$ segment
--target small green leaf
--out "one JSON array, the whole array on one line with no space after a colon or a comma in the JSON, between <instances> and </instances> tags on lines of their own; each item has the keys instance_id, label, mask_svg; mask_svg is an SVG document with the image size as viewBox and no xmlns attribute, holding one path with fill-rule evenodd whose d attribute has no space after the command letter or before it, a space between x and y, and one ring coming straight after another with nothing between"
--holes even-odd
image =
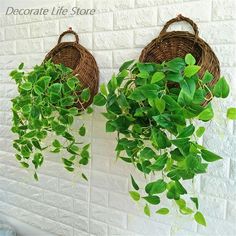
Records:
<instances>
[{"instance_id":1,"label":"small green leaf","mask_svg":"<svg viewBox=\"0 0 236 236\"><path fill-rule=\"evenodd\" d=\"M156 196L147 196L142 198L144 199L149 203L155 205L159 204L160 202L160 197Z\"/></svg>"},{"instance_id":2,"label":"small green leaf","mask_svg":"<svg viewBox=\"0 0 236 236\"><path fill-rule=\"evenodd\" d=\"M198 198L193 197L189 198L193 201L196 207L197 210L199 207Z\"/></svg>"},{"instance_id":3,"label":"small green leaf","mask_svg":"<svg viewBox=\"0 0 236 236\"><path fill-rule=\"evenodd\" d=\"M186 53L185 60L186 64L189 65L194 65L196 62L195 58L191 55L193 54L188 53L187 55Z\"/></svg>"},{"instance_id":4,"label":"small green leaf","mask_svg":"<svg viewBox=\"0 0 236 236\"><path fill-rule=\"evenodd\" d=\"M103 95L106 96L108 95L106 85L104 83L100 85L100 90Z\"/></svg>"},{"instance_id":5,"label":"small green leaf","mask_svg":"<svg viewBox=\"0 0 236 236\"><path fill-rule=\"evenodd\" d=\"M198 115L198 119L203 121L207 121L211 120L214 116L214 113L212 108L210 107L209 107L205 109Z\"/></svg>"},{"instance_id":6,"label":"small green leaf","mask_svg":"<svg viewBox=\"0 0 236 236\"><path fill-rule=\"evenodd\" d=\"M227 113L227 118L229 119L236 120L236 108L228 108Z\"/></svg>"},{"instance_id":7,"label":"small green leaf","mask_svg":"<svg viewBox=\"0 0 236 236\"><path fill-rule=\"evenodd\" d=\"M19 87L22 89L28 91L32 89L32 83L31 82L27 82L23 84Z\"/></svg>"},{"instance_id":8,"label":"small green leaf","mask_svg":"<svg viewBox=\"0 0 236 236\"><path fill-rule=\"evenodd\" d=\"M91 89L87 88L83 90L81 94L82 101L85 102L89 101L90 97L90 90Z\"/></svg>"},{"instance_id":9,"label":"small green leaf","mask_svg":"<svg viewBox=\"0 0 236 236\"><path fill-rule=\"evenodd\" d=\"M206 222L204 217L202 213L198 211L198 212L195 213L194 218L197 223L202 225L205 226L206 226Z\"/></svg>"},{"instance_id":10,"label":"small green leaf","mask_svg":"<svg viewBox=\"0 0 236 236\"><path fill-rule=\"evenodd\" d=\"M24 168L28 168L29 166L29 164L25 162L20 162L21 164Z\"/></svg>"},{"instance_id":11,"label":"small green leaf","mask_svg":"<svg viewBox=\"0 0 236 236\"><path fill-rule=\"evenodd\" d=\"M37 182L38 180L38 176L36 172L34 174L34 178Z\"/></svg>"},{"instance_id":12,"label":"small green leaf","mask_svg":"<svg viewBox=\"0 0 236 236\"><path fill-rule=\"evenodd\" d=\"M60 148L61 146L60 142L59 141L55 139L52 144L55 148Z\"/></svg>"},{"instance_id":13,"label":"small green leaf","mask_svg":"<svg viewBox=\"0 0 236 236\"><path fill-rule=\"evenodd\" d=\"M85 136L86 132L86 129L84 125L80 127L79 132L80 136Z\"/></svg>"},{"instance_id":14,"label":"small green leaf","mask_svg":"<svg viewBox=\"0 0 236 236\"><path fill-rule=\"evenodd\" d=\"M190 136L194 133L195 129L195 128L192 124L186 127L181 131L177 137L178 138L185 138Z\"/></svg>"},{"instance_id":15,"label":"small green leaf","mask_svg":"<svg viewBox=\"0 0 236 236\"><path fill-rule=\"evenodd\" d=\"M134 189L138 191L139 189L139 187L135 181L132 175L131 176L131 182Z\"/></svg>"},{"instance_id":16,"label":"small green leaf","mask_svg":"<svg viewBox=\"0 0 236 236\"><path fill-rule=\"evenodd\" d=\"M196 74L200 69L202 67L195 65L187 65L189 66L185 67L184 71L184 75L189 78Z\"/></svg>"},{"instance_id":17,"label":"small green leaf","mask_svg":"<svg viewBox=\"0 0 236 236\"><path fill-rule=\"evenodd\" d=\"M165 78L165 74L162 72L155 72L152 77L151 82L152 83L156 83Z\"/></svg>"},{"instance_id":18,"label":"small green leaf","mask_svg":"<svg viewBox=\"0 0 236 236\"><path fill-rule=\"evenodd\" d=\"M213 95L217 97L225 98L229 95L230 89L228 84L224 77L220 78L219 80L214 87L213 91Z\"/></svg>"},{"instance_id":19,"label":"small green leaf","mask_svg":"<svg viewBox=\"0 0 236 236\"><path fill-rule=\"evenodd\" d=\"M204 84L208 83L212 81L214 77L213 76L209 71L206 71L203 77L202 81Z\"/></svg>"},{"instance_id":20,"label":"small green leaf","mask_svg":"<svg viewBox=\"0 0 236 236\"><path fill-rule=\"evenodd\" d=\"M83 173L82 174L82 178L86 180L87 182L88 180L87 176Z\"/></svg>"},{"instance_id":21,"label":"small green leaf","mask_svg":"<svg viewBox=\"0 0 236 236\"><path fill-rule=\"evenodd\" d=\"M215 154L214 153L204 149L201 150L202 157L205 161L209 162L213 162L221 159L223 158Z\"/></svg>"},{"instance_id":22,"label":"small green leaf","mask_svg":"<svg viewBox=\"0 0 236 236\"><path fill-rule=\"evenodd\" d=\"M155 106L161 114L162 113L165 111L165 106L166 104L164 100L160 98L159 98L155 100L154 99Z\"/></svg>"},{"instance_id":23,"label":"small green leaf","mask_svg":"<svg viewBox=\"0 0 236 236\"><path fill-rule=\"evenodd\" d=\"M200 138L204 133L205 131L205 127L199 127L196 132L196 136Z\"/></svg>"},{"instance_id":24,"label":"small green leaf","mask_svg":"<svg viewBox=\"0 0 236 236\"><path fill-rule=\"evenodd\" d=\"M167 208L162 208L156 211L157 214L166 215L169 213L169 209Z\"/></svg>"},{"instance_id":25,"label":"small green leaf","mask_svg":"<svg viewBox=\"0 0 236 236\"><path fill-rule=\"evenodd\" d=\"M99 106L104 106L106 103L106 98L100 93L96 95L95 96L93 101L94 105Z\"/></svg>"},{"instance_id":26,"label":"small green leaf","mask_svg":"<svg viewBox=\"0 0 236 236\"><path fill-rule=\"evenodd\" d=\"M23 61L19 66L18 69L21 70L23 69L24 65Z\"/></svg>"},{"instance_id":27,"label":"small green leaf","mask_svg":"<svg viewBox=\"0 0 236 236\"><path fill-rule=\"evenodd\" d=\"M130 196L131 196L134 201L139 201L140 199L140 194L138 192L134 191L129 191Z\"/></svg>"},{"instance_id":28,"label":"small green leaf","mask_svg":"<svg viewBox=\"0 0 236 236\"><path fill-rule=\"evenodd\" d=\"M148 216L150 217L150 209L147 203L144 208L144 213Z\"/></svg>"}]
</instances>

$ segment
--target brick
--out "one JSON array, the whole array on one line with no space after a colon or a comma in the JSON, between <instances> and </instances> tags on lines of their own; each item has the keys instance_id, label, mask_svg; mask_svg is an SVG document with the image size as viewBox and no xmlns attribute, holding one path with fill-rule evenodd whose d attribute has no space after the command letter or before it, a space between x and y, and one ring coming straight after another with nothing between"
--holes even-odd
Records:
<instances>
[{"instance_id":1,"label":"brick","mask_svg":"<svg viewBox=\"0 0 236 236\"><path fill-rule=\"evenodd\" d=\"M82 216L87 217L88 217L89 211L88 203L84 202L86 201L77 200L79 199L74 199L74 201L73 202L71 201L73 203L74 202L73 206L74 210L75 213ZM66 209L69 210L69 209L70 208Z\"/></svg>"},{"instance_id":2,"label":"brick","mask_svg":"<svg viewBox=\"0 0 236 236\"><path fill-rule=\"evenodd\" d=\"M16 43L16 51L18 54L25 53L32 53L43 52L43 44L42 46L43 41L40 39L29 39L25 40L17 40Z\"/></svg>"},{"instance_id":3,"label":"brick","mask_svg":"<svg viewBox=\"0 0 236 236\"><path fill-rule=\"evenodd\" d=\"M153 235L153 234L157 235L168 236L170 233L170 227L167 225L161 224L148 219L143 217L139 217L134 215L128 215L128 230L146 235Z\"/></svg>"},{"instance_id":4,"label":"brick","mask_svg":"<svg viewBox=\"0 0 236 236\"><path fill-rule=\"evenodd\" d=\"M153 39L157 37L161 29L161 27L156 27L153 29L154 28L146 29L138 29L134 31L134 42L135 46L140 47L142 46L143 47L147 45Z\"/></svg>"},{"instance_id":5,"label":"brick","mask_svg":"<svg viewBox=\"0 0 236 236\"><path fill-rule=\"evenodd\" d=\"M205 23L199 24L199 27L200 35L207 43L212 44L212 43L216 44L231 43L235 43L236 41L236 32L234 31L235 23L234 21L230 21L224 22L225 21L221 22L217 22Z\"/></svg>"},{"instance_id":6,"label":"brick","mask_svg":"<svg viewBox=\"0 0 236 236\"><path fill-rule=\"evenodd\" d=\"M95 33L94 36L94 48L97 49L114 49L125 48L129 48L132 46L133 40L133 33L129 31L120 31L118 32L113 32Z\"/></svg>"},{"instance_id":7,"label":"brick","mask_svg":"<svg viewBox=\"0 0 236 236\"><path fill-rule=\"evenodd\" d=\"M221 20L236 19L235 12L236 6L236 2L233 0L214 0L213 2L213 6L212 10L213 20Z\"/></svg>"},{"instance_id":8,"label":"brick","mask_svg":"<svg viewBox=\"0 0 236 236\"><path fill-rule=\"evenodd\" d=\"M92 186L98 187L111 190L111 191L120 192L127 192L128 188L128 183L127 179L117 176L109 175L99 172L97 172L93 171L92 173L91 180Z\"/></svg>"},{"instance_id":9,"label":"brick","mask_svg":"<svg viewBox=\"0 0 236 236\"><path fill-rule=\"evenodd\" d=\"M134 5L134 0L122 0L116 1L104 0L100 0L98 1L94 1L94 7L98 13L101 12L114 11L118 9L129 9L133 7Z\"/></svg>"},{"instance_id":10,"label":"brick","mask_svg":"<svg viewBox=\"0 0 236 236\"><path fill-rule=\"evenodd\" d=\"M229 222L234 223L236 220L236 202L234 201L228 201L227 204L226 218Z\"/></svg>"},{"instance_id":11,"label":"brick","mask_svg":"<svg viewBox=\"0 0 236 236\"><path fill-rule=\"evenodd\" d=\"M182 4L173 4L165 6L160 6L158 9L159 13L159 17L158 24L163 25L167 21L181 13L183 15L190 18L195 21L198 22L203 22L207 21L207 22L211 20L211 2L202 0L200 1L189 2L185 2ZM200 12L201 14L198 13Z\"/></svg>"},{"instance_id":12,"label":"brick","mask_svg":"<svg viewBox=\"0 0 236 236\"><path fill-rule=\"evenodd\" d=\"M226 206L226 200L214 197L206 196L200 196L199 201L200 210L204 215L220 219L224 219L225 218Z\"/></svg>"},{"instance_id":13,"label":"brick","mask_svg":"<svg viewBox=\"0 0 236 236\"><path fill-rule=\"evenodd\" d=\"M228 67L232 66L235 67L236 65L236 64L235 60L231 60L233 59L231 58L236 56L236 45L227 45L223 44L225 45L213 45L212 47L214 51L220 62L221 67L222 66L226 66ZM224 75L223 72L222 74Z\"/></svg>"},{"instance_id":14,"label":"brick","mask_svg":"<svg viewBox=\"0 0 236 236\"><path fill-rule=\"evenodd\" d=\"M155 0L135 0L135 6L138 7L149 7L158 5L162 5L162 4L166 5L170 3L180 3L184 0L157 0L159 1Z\"/></svg>"},{"instance_id":15,"label":"brick","mask_svg":"<svg viewBox=\"0 0 236 236\"><path fill-rule=\"evenodd\" d=\"M44 190L44 202L49 205L64 209L69 211L73 211L73 198L50 191Z\"/></svg>"},{"instance_id":16,"label":"brick","mask_svg":"<svg viewBox=\"0 0 236 236\"><path fill-rule=\"evenodd\" d=\"M225 199L235 199L236 195L236 184L234 181L226 179L217 178L206 176L202 176L201 183L201 185L202 193L207 194L209 194L213 196Z\"/></svg>"},{"instance_id":17,"label":"brick","mask_svg":"<svg viewBox=\"0 0 236 236\"><path fill-rule=\"evenodd\" d=\"M109 12L110 13L95 14L94 17L94 31L103 31L112 30L113 28L113 14Z\"/></svg>"},{"instance_id":18,"label":"brick","mask_svg":"<svg viewBox=\"0 0 236 236\"><path fill-rule=\"evenodd\" d=\"M18 24L22 24L36 22L41 21L43 20L43 16L41 15L16 15L16 23Z\"/></svg>"},{"instance_id":19,"label":"brick","mask_svg":"<svg viewBox=\"0 0 236 236\"><path fill-rule=\"evenodd\" d=\"M0 29L0 41L3 41L5 36L4 35L4 29L2 29L4 28Z\"/></svg>"},{"instance_id":20,"label":"brick","mask_svg":"<svg viewBox=\"0 0 236 236\"><path fill-rule=\"evenodd\" d=\"M87 16L75 16L71 18L63 19L62 19L59 21L60 25L60 32L62 32L66 30L70 27L76 32L91 32L92 30L93 25L92 24L92 17L89 15L85 15Z\"/></svg>"},{"instance_id":21,"label":"brick","mask_svg":"<svg viewBox=\"0 0 236 236\"><path fill-rule=\"evenodd\" d=\"M3 26L14 25L16 21L16 17L13 15L14 16L10 15L5 15L1 14L0 17L0 26Z\"/></svg>"},{"instance_id":22,"label":"brick","mask_svg":"<svg viewBox=\"0 0 236 236\"><path fill-rule=\"evenodd\" d=\"M77 0L76 3L77 6L81 8L86 8L84 9L89 8L93 8L93 0Z\"/></svg>"},{"instance_id":23,"label":"brick","mask_svg":"<svg viewBox=\"0 0 236 236\"><path fill-rule=\"evenodd\" d=\"M91 193L90 198L92 203L99 204L99 205L108 206L108 191L101 189L93 187L91 189Z\"/></svg>"},{"instance_id":24,"label":"brick","mask_svg":"<svg viewBox=\"0 0 236 236\"><path fill-rule=\"evenodd\" d=\"M59 33L59 23L56 21L48 21L46 22L42 22L30 24L30 29L31 37L40 37L51 36L58 35Z\"/></svg>"},{"instance_id":25,"label":"brick","mask_svg":"<svg viewBox=\"0 0 236 236\"><path fill-rule=\"evenodd\" d=\"M95 51L93 54L100 69L101 68L112 68L112 52L110 51Z\"/></svg>"},{"instance_id":26,"label":"brick","mask_svg":"<svg viewBox=\"0 0 236 236\"><path fill-rule=\"evenodd\" d=\"M156 25L157 19L157 12L156 8L143 8L145 9L141 9L126 11L119 11L114 13L114 29L130 29L140 27L147 27Z\"/></svg>"},{"instance_id":27,"label":"brick","mask_svg":"<svg viewBox=\"0 0 236 236\"><path fill-rule=\"evenodd\" d=\"M230 160L230 177L231 179L236 181L236 160Z\"/></svg>"},{"instance_id":28,"label":"brick","mask_svg":"<svg viewBox=\"0 0 236 236\"><path fill-rule=\"evenodd\" d=\"M95 235L99 235L104 236L108 235L108 228L106 224L93 220L90 220L90 233L91 233Z\"/></svg>"},{"instance_id":29,"label":"brick","mask_svg":"<svg viewBox=\"0 0 236 236\"><path fill-rule=\"evenodd\" d=\"M0 50L0 55L6 55L15 54L16 46L14 41L6 41L4 42L0 42L1 52Z\"/></svg>"},{"instance_id":30,"label":"brick","mask_svg":"<svg viewBox=\"0 0 236 236\"><path fill-rule=\"evenodd\" d=\"M236 234L235 224L234 223L226 222L226 221L213 218L208 217L207 220L207 227L199 227L199 230L198 230L201 235L207 235L224 236L232 236Z\"/></svg>"},{"instance_id":31,"label":"brick","mask_svg":"<svg viewBox=\"0 0 236 236\"><path fill-rule=\"evenodd\" d=\"M115 210L91 204L91 218L106 223L122 228L126 228L127 220L126 214L122 212Z\"/></svg>"},{"instance_id":32,"label":"brick","mask_svg":"<svg viewBox=\"0 0 236 236\"><path fill-rule=\"evenodd\" d=\"M113 55L114 61L114 67L119 68L125 61L138 59L140 55L140 50L134 49L130 50L118 50L114 51Z\"/></svg>"},{"instance_id":33,"label":"brick","mask_svg":"<svg viewBox=\"0 0 236 236\"><path fill-rule=\"evenodd\" d=\"M5 38L6 40L23 39L29 38L29 26L27 25L19 25L17 26L6 27L5 30Z\"/></svg>"}]
</instances>

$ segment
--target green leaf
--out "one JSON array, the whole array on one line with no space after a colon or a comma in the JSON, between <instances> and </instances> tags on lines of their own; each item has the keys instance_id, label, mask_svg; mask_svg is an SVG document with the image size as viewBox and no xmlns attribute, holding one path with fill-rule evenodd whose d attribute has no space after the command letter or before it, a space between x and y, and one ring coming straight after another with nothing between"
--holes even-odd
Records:
<instances>
[{"instance_id":1,"label":"green leaf","mask_svg":"<svg viewBox=\"0 0 236 236\"><path fill-rule=\"evenodd\" d=\"M72 166L74 163L67 159L63 158L62 159L63 163L67 166Z\"/></svg>"},{"instance_id":2,"label":"green leaf","mask_svg":"<svg viewBox=\"0 0 236 236\"><path fill-rule=\"evenodd\" d=\"M185 60L186 64L189 65L194 65L196 62L195 58L191 55L193 54L188 53L187 55L186 53Z\"/></svg>"},{"instance_id":3,"label":"green leaf","mask_svg":"<svg viewBox=\"0 0 236 236\"><path fill-rule=\"evenodd\" d=\"M198 119L203 121L207 121L211 120L214 116L214 113L212 108L210 107L208 107L202 111L198 116Z\"/></svg>"},{"instance_id":4,"label":"green leaf","mask_svg":"<svg viewBox=\"0 0 236 236\"><path fill-rule=\"evenodd\" d=\"M36 172L34 174L34 178L37 182L38 180L38 176Z\"/></svg>"},{"instance_id":5,"label":"green leaf","mask_svg":"<svg viewBox=\"0 0 236 236\"><path fill-rule=\"evenodd\" d=\"M61 147L61 143L56 139L55 139L52 144L55 148L60 148Z\"/></svg>"},{"instance_id":6,"label":"green leaf","mask_svg":"<svg viewBox=\"0 0 236 236\"><path fill-rule=\"evenodd\" d=\"M199 127L196 132L196 136L200 138L204 133L205 131L205 127Z\"/></svg>"},{"instance_id":7,"label":"green leaf","mask_svg":"<svg viewBox=\"0 0 236 236\"><path fill-rule=\"evenodd\" d=\"M199 207L198 198L193 197L189 198L192 200L196 207L197 210Z\"/></svg>"},{"instance_id":8,"label":"green leaf","mask_svg":"<svg viewBox=\"0 0 236 236\"><path fill-rule=\"evenodd\" d=\"M223 158L215 154L214 153L204 149L201 150L202 157L205 161L209 162L213 162L221 159Z\"/></svg>"},{"instance_id":9,"label":"green leaf","mask_svg":"<svg viewBox=\"0 0 236 236\"><path fill-rule=\"evenodd\" d=\"M160 202L160 197L156 196L147 196L142 198L144 199L149 203L155 205L159 204Z\"/></svg>"},{"instance_id":10,"label":"green leaf","mask_svg":"<svg viewBox=\"0 0 236 236\"><path fill-rule=\"evenodd\" d=\"M74 77L72 77L68 79L66 83L71 90L74 90L75 88L76 82L77 84L77 79Z\"/></svg>"},{"instance_id":11,"label":"green leaf","mask_svg":"<svg viewBox=\"0 0 236 236\"><path fill-rule=\"evenodd\" d=\"M205 84L211 82L213 79L214 78L212 74L207 70L204 75L202 79L202 82Z\"/></svg>"},{"instance_id":12,"label":"green leaf","mask_svg":"<svg viewBox=\"0 0 236 236\"><path fill-rule=\"evenodd\" d=\"M149 147L145 147L140 153L140 157L143 159L151 159L155 157L156 157L156 153L150 148Z\"/></svg>"},{"instance_id":13,"label":"green leaf","mask_svg":"<svg viewBox=\"0 0 236 236\"><path fill-rule=\"evenodd\" d=\"M182 76L178 71L178 73L168 72L166 75L166 79L169 81L180 83L182 80L183 82L183 77Z\"/></svg>"},{"instance_id":14,"label":"green leaf","mask_svg":"<svg viewBox=\"0 0 236 236\"><path fill-rule=\"evenodd\" d=\"M194 218L197 223L202 225L205 226L206 226L206 222L204 217L202 213L198 211L198 212L195 213Z\"/></svg>"},{"instance_id":15,"label":"green leaf","mask_svg":"<svg viewBox=\"0 0 236 236\"><path fill-rule=\"evenodd\" d=\"M135 61L136 60L129 60L131 61L127 61L123 63L119 69L120 72L124 70L124 69L128 69Z\"/></svg>"},{"instance_id":16,"label":"green leaf","mask_svg":"<svg viewBox=\"0 0 236 236\"><path fill-rule=\"evenodd\" d=\"M29 164L25 162L20 162L21 164L24 168L28 168L29 166Z\"/></svg>"},{"instance_id":17,"label":"green leaf","mask_svg":"<svg viewBox=\"0 0 236 236\"><path fill-rule=\"evenodd\" d=\"M155 72L152 77L151 82L152 83L156 83L165 78L165 74L162 72Z\"/></svg>"},{"instance_id":18,"label":"green leaf","mask_svg":"<svg viewBox=\"0 0 236 236\"><path fill-rule=\"evenodd\" d=\"M185 80L180 84L181 88L181 90L178 98L178 102L183 105L187 105L192 102L196 89L196 85L194 79L192 78L188 78L190 79Z\"/></svg>"},{"instance_id":19,"label":"green leaf","mask_svg":"<svg viewBox=\"0 0 236 236\"><path fill-rule=\"evenodd\" d=\"M168 68L172 70L171 71L177 72L181 71L184 67L185 66L185 62L183 58L176 57L178 58L175 58L165 63Z\"/></svg>"},{"instance_id":20,"label":"green leaf","mask_svg":"<svg viewBox=\"0 0 236 236\"><path fill-rule=\"evenodd\" d=\"M194 65L187 65L189 66L185 67L184 72L184 76L188 77L189 78L196 74L201 68L200 66Z\"/></svg>"},{"instance_id":21,"label":"green leaf","mask_svg":"<svg viewBox=\"0 0 236 236\"><path fill-rule=\"evenodd\" d=\"M85 136L86 132L86 129L84 125L80 127L79 132L80 136Z\"/></svg>"},{"instance_id":22,"label":"green leaf","mask_svg":"<svg viewBox=\"0 0 236 236\"><path fill-rule=\"evenodd\" d=\"M138 191L139 189L139 187L135 181L132 175L131 176L131 182L134 189Z\"/></svg>"},{"instance_id":23,"label":"green leaf","mask_svg":"<svg viewBox=\"0 0 236 236\"><path fill-rule=\"evenodd\" d=\"M152 182L146 185L145 190L147 194L151 195L161 193L165 191L167 186L167 185L164 180L160 179L154 182Z\"/></svg>"},{"instance_id":24,"label":"green leaf","mask_svg":"<svg viewBox=\"0 0 236 236\"><path fill-rule=\"evenodd\" d=\"M220 78L219 80L214 87L213 91L213 95L217 97L225 98L229 95L230 89L228 84L224 77Z\"/></svg>"},{"instance_id":25,"label":"green leaf","mask_svg":"<svg viewBox=\"0 0 236 236\"><path fill-rule=\"evenodd\" d=\"M82 178L86 180L87 182L88 180L87 176L83 173L82 174Z\"/></svg>"},{"instance_id":26,"label":"green leaf","mask_svg":"<svg viewBox=\"0 0 236 236\"><path fill-rule=\"evenodd\" d=\"M19 70L22 70L24 66L24 65L23 61L18 67Z\"/></svg>"},{"instance_id":27,"label":"green leaf","mask_svg":"<svg viewBox=\"0 0 236 236\"><path fill-rule=\"evenodd\" d=\"M106 103L106 98L100 93L96 95L95 96L93 101L94 105L99 106L104 106Z\"/></svg>"},{"instance_id":28,"label":"green leaf","mask_svg":"<svg viewBox=\"0 0 236 236\"><path fill-rule=\"evenodd\" d=\"M160 98L156 99L154 101L155 106L161 114L162 113L165 111L165 105L166 103L164 102L166 101Z\"/></svg>"},{"instance_id":29,"label":"green leaf","mask_svg":"<svg viewBox=\"0 0 236 236\"><path fill-rule=\"evenodd\" d=\"M186 127L181 131L177 137L179 138L183 138L191 136L194 132L195 130L195 128L192 124Z\"/></svg>"},{"instance_id":30,"label":"green leaf","mask_svg":"<svg viewBox=\"0 0 236 236\"><path fill-rule=\"evenodd\" d=\"M144 213L148 216L150 217L150 209L148 205L146 204L144 208Z\"/></svg>"},{"instance_id":31,"label":"green leaf","mask_svg":"<svg viewBox=\"0 0 236 236\"><path fill-rule=\"evenodd\" d=\"M83 90L81 94L82 101L85 102L89 101L90 97L90 90L91 89L87 88Z\"/></svg>"},{"instance_id":32,"label":"green leaf","mask_svg":"<svg viewBox=\"0 0 236 236\"><path fill-rule=\"evenodd\" d=\"M129 191L130 196L131 196L134 201L139 201L140 199L140 194L138 192L134 191Z\"/></svg>"},{"instance_id":33,"label":"green leaf","mask_svg":"<svg viewBox=\"0 0 236 236\"><path fill-rule=\"evenodd\" d=\"M32 83L31 82L27 82L23 84L19 87L22 89L28 91L32 89Z\"/></svg>"},{"instance_id":34,"label":"green leaf","mask_svg":"<svg viewBox=\"0 0 236 236\"><path fill-rule=\"evenodd\" d=\"M156 211L157 214L166 215L169 213L169 209L167 208L162 208Z\"/></svg>"},{"instance_id":35,"label":"green leaf","mask_svg":"<svg viewBox=\"0 0 236 236\"><path fill-rule=\"evenodd\" d=\"M105 96L107 96L108 95L105 83L104 83L100 85L100 90L102 95L103 94Z\"/></svg>"},{"instance_id":36,"label":"green leaf","mask_svg":"<svg viewBox=\"0 0 236 236\"><path fill-rule=\"evenodd\" d=\"M146 84L137 88L132 92L128 98L133 100L140 101L147 99L156 99L158 94L158 85L154 84Z\"/></svg>"},{"instance_id":37,"label":"green leaf","mask_svg":"<svg viewBox=\"0 0 236 236\"><path fill-rule=\"evenodd\" d=\"M227 113L227 118L229 119L236 120L236 108L228 108Z\"/></svg>"}]
</instances>

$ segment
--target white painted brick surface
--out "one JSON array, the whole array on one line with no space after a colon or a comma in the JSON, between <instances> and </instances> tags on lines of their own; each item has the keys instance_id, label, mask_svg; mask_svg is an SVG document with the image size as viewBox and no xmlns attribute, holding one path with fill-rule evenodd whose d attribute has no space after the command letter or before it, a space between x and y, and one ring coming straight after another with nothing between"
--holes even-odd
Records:
<instances>
[{"instance_id":1,"label":"white painted brick surface","mask_svg":"<svg viewBox=\"0 0 236 236\"><path fill-rule=\"evenodd\" d=\"M165 236L236 236L235 222L236 218L236 123L225 121L226 106L236 106L236 84L235 80L236 68L236 16L236 0L76 0L70 0L63 3L67 7L76 6L83 8L96 8L96 14L92 16L61 17L53 16L8 16L0 15L0 168L0 214L8 215L29 224L55 235L68 236L152 236L156 235ZM12 145L13 135L10 130L11 126L11 99L18 93L15 85L8 76L9 72L23 61L28 69L42 62L46 53L56 45L59 34L70 26L79 33L79 42L91 51L96 59L100 70L100 83L108 81L123 61L138 58L143 47L158 35L164 23L179 13L188 16L197 22L201 37L207 41L214 50L220 61L222 74L229 80L232 90L227 101L214 103L217 110L214 121L206 125L207 129L203 139L204 145L223 156L223 160L210 166L208 174L203 176L196 181L195 191L200 193L200 209L206 216L208 227L198 227L191 219L179 218L174 214L165 217L159 216L149 218L144 215L141 205L137 205L129 198L128 191L130 187L129 178L130 172L140 182L145 182L142 175L138 173L130 166L121 161L115 161L115 154L116 138L114 134L105 134L104 119L99 113L103 110L96 107L96 114L92 117L86 117L88 128L88 138L92 143L92 162L86 169L89 179L88 183L67 173L56 156L49 156L40 172L40 182L36 183L33 179L31 174L21 168L15 160ZM168 30L179 29L192 30L187 24L175 24ZM74 37L65 37L63 41L73 41ZM74 126L75 131L80 125L79 119Z\"/></svg>"}]
</instances>

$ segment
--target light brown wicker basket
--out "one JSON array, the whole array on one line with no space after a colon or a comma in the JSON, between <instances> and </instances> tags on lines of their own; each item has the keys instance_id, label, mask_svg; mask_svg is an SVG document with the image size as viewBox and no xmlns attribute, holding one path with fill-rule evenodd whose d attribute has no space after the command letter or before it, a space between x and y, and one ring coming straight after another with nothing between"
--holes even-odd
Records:
<instances>
[{"instance_id":1,"label":"light brown wicker basket","mask_svg":"<svg viewBox=\"0 0 236 236\"><path fill-rule=\"evenodd\" d=\"M184 58L187 53L191 53L196 59L198 65L201 66L201 70L199 72L200 77L202 77L206 70L213 74L214 78L208 85L210 87L214 85L219 79L220 75L220 71L219 62L215 54L211 48L204 40L199 37L199 33L197 25L190 19L179 14L177 17L170 20L165 24L158 37L152 40L142 51L139 60L142 62L152 62L159 63L170 60L177 57L181 57ZM175 31L167 32L168 27L172 24L180 21L185 21L191 25L194 31L194 34L184 31ZM205 105L209 102L207 101L202 105ZM206 97L209 98L209 95Z\"/></svg>"},{"instance_id":2,"label":"light brown wicker basket","mask_svg":"<svg viewBox=\"0 0 236 236\"><path fill-rule=\"evenodd\" d=\"M78 102L78 108L81 109L88 107L92 102L94 97L98 91L99 81L99 72L97 64L94 58L90 52L85 48L79 44L79 38L76 32L74 32L71 28L61 34L58 40L58 44L46 55L45 60L51 59L54 63L58 64L62 64L72 69L73 69L73 74L77 76L81 83L84 88L89 87L91 96L88 102L82 104ZM73 34L75 37L75 42L61 42L62 37L67 34Z\"/></svg>"}]
</instances>

